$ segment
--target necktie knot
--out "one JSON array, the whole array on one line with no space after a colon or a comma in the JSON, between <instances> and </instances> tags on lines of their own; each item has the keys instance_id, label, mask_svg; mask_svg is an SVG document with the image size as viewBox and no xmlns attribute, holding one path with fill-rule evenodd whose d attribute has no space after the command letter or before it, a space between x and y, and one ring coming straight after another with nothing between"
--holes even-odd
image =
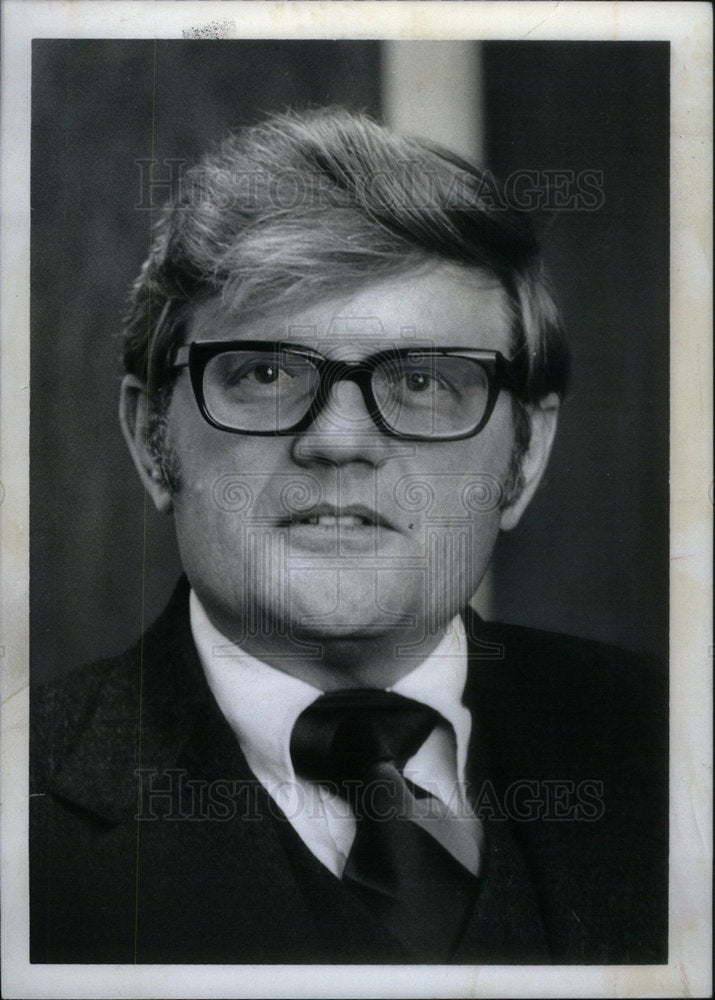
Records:
<instances>
[{"instance_id":1,"label":"necktie knot","mask_svg":"<svg viewBox=\"0 0 715 1000\"><path fill-rule=\"evenodd\" d=\"M477 881L473 874L479 864L479 827L472 823L455 824L447 808L434 799L418 800L418 791L401 773L407 761L417 752L441 717L435 710L405 697L380 690L356 689L323 694L298 717L291 738L291 754L296 772L309 780L335 786L355 810L356 835L341 878L345 891L390 934L400 942L406 954L419 955L423 961L439 961L450 956L474 904Z\"/></svg>"},{"instance_id":2,"label":"necktie knot","mask_svg":"<svg viewBox=\"0 0 715 1000\"><path fill-rule=\"evenodd\" d=\"M304 710L295 724L291 739L291 754L296 772L313 781L340 785L364 781L377 764L391 761L400 772L423 743L439 720L438 713L427 706L391 692L369 689L354 689L324 694Z\"/></svg>"}]
</instances>

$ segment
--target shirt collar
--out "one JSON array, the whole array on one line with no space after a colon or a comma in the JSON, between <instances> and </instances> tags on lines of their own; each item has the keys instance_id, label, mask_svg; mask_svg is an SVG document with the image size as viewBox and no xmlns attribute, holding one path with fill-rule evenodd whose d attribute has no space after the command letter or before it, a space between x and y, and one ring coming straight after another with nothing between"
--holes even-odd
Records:
<instances>
[{"instance_id":1,"label":"shirt collar","mask_svg":"<svg viewBox=\"0 0 715 1000\"><path fill-rule=\"evenodd\" d=\"M466 633L460 616L456 616L449 625L443 638L436 648L421 664L398 680L389 690L425 704L433 708L452 725L456 738L458 777L463 779L471 730L471 713L461 701L466 683L468 661Z\"/></svg>"},{"instance_id":2,"label":"shirt collar","mask_svg":"<svg viewBox=\"0 0 715 1000\"><path fill-rule=\"evenodd\" d=\"M209 686L219 706L237 737L252 770L277 782L294 781L295 775L290 754L290 734L300 713L323 693L320 689L255 658L230 641L214 626L193 590L190 596L191 629ZM432 707L453 726L456 738L458 775L463 776L471 725L471 715L462 702L467 670L467 649L465 632L461 619L458 615L449 625L444 637L428 658L388 689Z\"/></svg>"}]
</instances>

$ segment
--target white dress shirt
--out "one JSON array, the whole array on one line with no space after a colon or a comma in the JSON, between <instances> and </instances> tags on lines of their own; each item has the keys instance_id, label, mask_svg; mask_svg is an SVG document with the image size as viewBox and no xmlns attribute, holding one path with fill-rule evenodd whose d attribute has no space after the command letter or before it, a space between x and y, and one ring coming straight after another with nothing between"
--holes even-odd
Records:
<instances>
[{"instance_id":1,"label":"white dress shirt","mask_svg":"<svg viewBox=\"0 0 715 1000\"><path fill-rule=\"evenodd\" d=\"M320 689L252 657L224 637L214 626L193 590L190 597L190 618L192 632L209 687L236 736L252 772L268 792L312 853L337 877L341 875L355 835L355 819L348 802L322 786L298 776L294 771L289 748L293 725L302 711L323 693ZM434 708L443 719L404 768L404 776L440 799L457 816L469 810L464 790L464 769L471 728L471 714L461 701L466 679L467 663L466 639L462 620L458 615L447 629L444 637L427 659L387 689Z\"/></svg>"}]
</instances>

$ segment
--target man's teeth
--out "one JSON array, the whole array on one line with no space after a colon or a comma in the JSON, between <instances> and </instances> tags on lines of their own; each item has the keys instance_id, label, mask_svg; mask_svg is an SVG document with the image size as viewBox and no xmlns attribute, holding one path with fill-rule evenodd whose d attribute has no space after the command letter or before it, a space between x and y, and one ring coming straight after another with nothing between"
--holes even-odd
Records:
<instances>
[{"instance_id":1,"label":"man's teeth","mask_svg":"<svg viewBox=\"0 0 715 1000\"><path fill-rule=\"evenodd\" d=\"M310 525L329 527L339 526L342 528L351 528L369 525L372 523L366 518L353 515L336 515L322 514L312 516L302 519L299 523Z\"/></svg>"}]
</instances>

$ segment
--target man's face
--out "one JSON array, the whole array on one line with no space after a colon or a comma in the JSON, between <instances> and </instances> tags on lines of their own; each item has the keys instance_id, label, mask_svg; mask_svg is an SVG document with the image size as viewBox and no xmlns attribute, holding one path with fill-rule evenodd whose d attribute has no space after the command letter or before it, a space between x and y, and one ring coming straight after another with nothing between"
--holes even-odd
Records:
<instances>
[{"instance_id":1,"label":"man's face","mask_svg":"<svg viewBox=\"0 0 715 1000\"><path fill-rule=\"evenodd\" d=\"M214 429L200 416L186 369L178 377L168 415L168 440L181 466L181 487L172 499L182 561L192 585L215 625L234 642L264 658L307 642L353 650L389 638L393 643L428 642L467 602L485 573L500 525L500 487L506 483L513 443L512 407L508 393L502 392L487 426L475 437L451 442L405 441L386 436L372 423L357 384L337 382L327 406L306 431L285 437L246 436ZM248 322L238 320L216 299L197 306L189 325L185 342L246 339L295 342L335 359L355 360L391 347L460 346L511 351L507 296L495 277L446 264L375 283L358 292Z\"/></svg>"}]
</instances>

